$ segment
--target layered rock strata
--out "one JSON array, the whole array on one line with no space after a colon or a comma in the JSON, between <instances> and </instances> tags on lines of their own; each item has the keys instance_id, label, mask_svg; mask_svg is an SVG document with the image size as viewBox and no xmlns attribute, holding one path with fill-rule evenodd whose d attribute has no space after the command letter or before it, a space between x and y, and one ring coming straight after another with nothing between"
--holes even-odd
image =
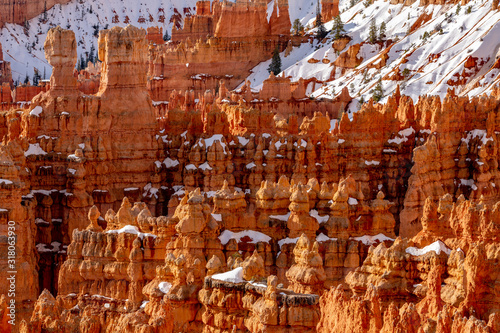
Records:
<instances>
[{"instance_id":1,"label":"layered rock strata","mask_svg":"<svg viewBox=\"0 0 500 333\"><path fill-rule=\"evenodd\" d=\"M243 104L254 95L249 89L233 94L222 84L217 95L207 91L196 104L194 92L171 95L174 107L168 106L168 118L152 105L146 85L145 32L130 26L101 32L98 53L103 62L97 94L85 95L79 89L73 70L77 58L74 34L58 27L49 32L46 44L47 60L55 67L49 89L35 97L27 110L1 112L1 149L0 190L3 225L15 220L19 233L16 259L29 278L19 286L19 309L35 306L36 312L22 324L25 329L49 329L61 324L68 329L95 330L140 326L170 329L161 317L177 318L171 329L191 331L231 329L224 315L230 313L239 330L293 329L288 318L308 330L317 323L315 301L308 297L278 298L277 289L323 294L320 303L322 314L318 330L395 330L407 327L446 331L498 330L497 264L498 244L498 91L478 98L458 97L451 90L445 99L424 96L416 103L397 92L383 105L368 102L350 120L346 114L331 122L338 101L313 101L300 113L287 110L285 102L303 94L303 87L272 76L259 94L268 99L280 96L283 107L255 109ZM204 277L241 269L243 282L212 287ZM263 292L246 291L247 281L261 282L272 274ZM276 319L276 304L290 304L301 308ZM217 302L200 296L200 290L217 296ZM104 304L110 320L97 318ZM43 287L58 297L44 291L37 305L32 303ZM306 114L315 106L324 106L323 113ZM4 321L6 297L0 307Z\"/></svg>"},{"instance_id":2,"label":"layered rock strata","mask_svg":"<svg viewBox=\"0 0 500 333\"><path fill-rule=\"evenodd\" d=\"M268 22L267 17L267 1L256 0L248 2L214 2L211 7L208 1L198 1L196 14L186 19L183 28L179 30L174 27L172 34L172 43L165 45L158 45L150 49L150 58L149 75L152 79L149 84L153 99L157 101L165 101L174 89L180 90L192 89L198 93L203 92L208 89L216 90L219 86L219 80L224 79L227 87L232 90L242 83L248 74L249 70L260 62L269 58L275 49L284 50L290 38L291 23L288 13L288 1L277 1Z\"/></svg>"},{"instance_id":3,"label":"layered rock strata","mask_svg":"<svg viewBox=\"0 0 500 333\"><path fill-rule=\"evenodd\" d=\"M26 2L18 2L11 0L3 0L0 4L0 27L7 23L25 24L26 21L31 19L37 16L57 4L65 4L69 2L69 0L41 0Z\"/></svg>"}]
</instances>

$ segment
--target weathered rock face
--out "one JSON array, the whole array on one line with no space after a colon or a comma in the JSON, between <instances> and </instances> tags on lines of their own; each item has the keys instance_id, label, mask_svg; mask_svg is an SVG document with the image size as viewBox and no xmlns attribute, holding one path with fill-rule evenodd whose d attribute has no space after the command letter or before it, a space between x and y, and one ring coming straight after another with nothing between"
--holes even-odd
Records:
<instances>
[{"instance_id":1,"label":"weathered rock face","mask_svg":"<svg viewBox=\"0 0 500 333\"><path fill-rule=\"evenodd\" d=\"M16 106L12 103L13 101L12 90L13 84L11 68L10 62L5 61L3 58L3 53L2 46L0 43L0 110L9 110ZM2 120L0 120L0 123L2 123Z\"/></svg>"},{"instance_id":2,"label":"weathered rock face","mask_svg":"<svg viewBox=\"0 0 500 333\"><path fill-rule=\"evenodd\" d=\"M309 240L305 234L303 234L298 241L294 249L295 263L288 271L286 274L290 282L290 288L295 292L310 294L316 294L321 295L323 291L323 284L326 279L326 275L324 271L322 259L318 251L319 246L317 242L310 244Z\"/></svg>"},{"instance_id":3,"label":"weathered rock face","mask_svg":"<svg viewBox=\"0 0 500 333\"><path fill-rule=\"evenodd\" d=\"M326 22L331 20L338 15L339 15L339 1L337 0L321 0L321 13L323 22Z\"/></svg>"},{"instance_id":4,"label":"weathered rock face","mask_svg":"<svg viewBox=\"0 0 500 333\"><path fill-rule=\"evenodd\" d=\"M270 217L269 212L284 213L290 217L294 212L314 220L316 225L325 219L309 206L296 209L297 204L307 201L314 205L328 190L321 191L318 182L312 178L306 185L290 185L285 176L271 188L265 181L257 193L260 203L254 208L239 191L232 192L226 181L213 198L213 203L197 189L185 194L170 218L163 216L153 218L145 203L131 204L125 196L117 213L110 208L102 220L97 206L91 207L88 214L88 225L84 231L73 230L72 241L68 248L68 258L61 267L55 314L36 307L33 317L24 325L29 328L44 327L54 322L68 330L76 326L85 328L89 320L102 330L115 324L126 322L130 316L142 316L138 323L155 328L150 319L158 314L148 309L149 305L162 309L166 307L175 320L172 327L176 331L199 331L213 328L226 329L235 325L249 331L260 331L264 326L276 331L292 330L301 325L307 331L313 331L319 319L318 296L296 294L303 293L320 295L325 289L326 275L323 265L323 256L329 253L325 246L337 241L323 235L312 245L304 235L299 241L288 238L285 233L273 232L269 222L283 220L281 228L286 229L286 220L279 215ZM271 277L266 293L225 284L224 288L205 285L202 290L203 277L210 275L217 279L217 274L228 269L240 270L242 281L261 281L266 279L272 271L282 271L281 278ZM212 298L222 299L235 292L241 294L237 303L217 303ZM91 319L98 311L96 306L104 306L111 320ZM361 251L357 250L359 241L352 240L356 245L356 250L351 246L345 260L352 263L352 256L362 257ZM288 285L291 290L283 290L278 298L275 288L278 282ZM343 245L339 242L335 261L340 261L345 254L338 253ZM269 207L270 198L281 198L278 205ZM259 216L259 226L252 222L249 216ZM128 316L116 311L122 307L128 309ZM297 242L292 255L287 248ZM43 303L48 296L44 294L39 301ZM148 300L145 315L141 310ZM221 319L221 313L232 314ZM72 315L61 316L68 310ZM277 255L278 247L281 248L281 255ZM336 278L342 280L343 272ZM233 217L228 213L234 208ZM311 237L316 237L315 228ZM293 228L287 232L292 236Z\"/></svg>"},{"instance_id":5,"label":"weathered rock face","mask_svg":"<svg viewBox=\"0 0 500 333\"><path fill-rule=\"evenodd\" d=\"M240 64L264 49L281 43L287 25L286 4L276 0L268 26L261 27L266 4L259 2L202 3L172 45L151 46L150 74L172 66L172 87L147 85L146 32L130 26L101 31L98 50L103 66L76 73L73 68L77 59L74 33L57 27L48 33L46 58L54 67L50 85L25 88L26 96L40 90L28 109L0 113L0 216L5 234L11 220L16 222L19 234L16 258L28 278L19 283L18 303L25 332L60 329L64 331L230 331L288 331L323 331L427 331L448 332L495 331L499 330L497 276L500 206L498 202L498 91L480 98L456 97L451 90L446 99L423 97L416 103L397 92L383 105L368 102L350 119L341 112L351 100L346 89L335 101L304 100L307 82L294 82L271 75L260 92L252 92L248 83L238 92L229 91L238 79L229 77L219 83L219 93L187 91L180 73L199 73L201 66L214 59L214 72L221 73L220 64ZM358 51L354 47L341 66L355 66ZM233 15L248 23L248 31L230 24ZM0 298L0 319L5 323L7 298ZM200 31L200 39L194 47L185 35ZM167 96L168 103L153 103L149 95ZM46 289L37 303L33 303L40 290ZM28 308L36 307L29 320ZM1 246L8 249L8 238ZM4 257L0 266L8 267Z\"/></svg>"},{"instance_id":6,"label":"weathered rock face","mask_svg":"<svg viewBox=\"0 0 500 333\"><path fill-rule=\"evenodd\" d=\"M27 184L22 180L26 175L26 171L18 168L12 156L22 155L22 149L16 140L9 149L0 146L0 249L4 255L0 258L1 277L3 281L0 291L5 297L6 306L11 307L4 310L4 317L2 317L2 328L11 327L5 321L12 320L18 324L22 319L29 317L33 304L39 293L37 264L38 254L35 247L36 235L36 227L33 222L35 213L36 199L23 199L22 195L27 192ZM12 306L11 301L15 301L14 313L9 310Z\"/></svg>"},{"instance_id":7,"label":"weathered rock face","mask_svg":"<svg viewBox=\"0 0 500 333\"><path fill-rule=\"evenodd\" d=\"M27 2L18 2L11 0L3 0L0 4L0 28L6 23L10 23L23 24L27 21L37 16L47 10L51 8L56 4L65 4L69 2L69 0L39 0Z\"/></svg>"},{"instance_id":8,"label":"weathered rock face","mask_svg":"<svg viewBox=\"0 0 500 333\"><path fill-rule=\"evenodd\" d=\"M234 328L244 332L291 332L299 329L306 332L314 332L319 318L318 295L309 295L299 294L277 287L277 276L269 276L266 283L256 283L243 280L233 281L224 281L224 275L229 273L215 275L205 279L204 288L200 291L199 298L205 309L203 316L204 332L219 330L227 331Z\"/></svg>"},{"instance_id":9,"label":"weathered rock face","mask_svg":"<svg viewBox=\"0 0 500 333\"><path fill-rule=\"evenodd\" d=\"M319 331L338 331L346 328L362 332L380 331L389 332L400 330L416 332L427 329L438 332L495 332L498 328L498 319L496 313L499 306L497 297L491 297L498 294L496 284L491 282L498 279L497 273L492 271L490 267L495 267L498 260L497 221L496 215L499 204L489 205L482 201L474 203L460 196L455 203L447 193L439 200L439 204L434 203L430 196L426 200L422 222L424 229L409 242L399 238L388 248L383 244L369 250L368 256L361 267L348 275L345 280L353 294L365 298L364 304L356 297L351 298L345 292L331 290L322 300L322 319L318 327ZM362 312L344 309L365 307ZM439 238L443 239L453 250L449 249ZM338 316L330 314L340 311ZM375 327L366 324L374 322Z\"/></svg>"},{"instance_id":10,"label":"weathered rock face","mask_svg":"<svg viewBox=\"0 0 500 333\"><path fill-rule=\"evenodd\" d=\"M495 109L498 102L497 97L483 98L475 98L470 101L466 98L455 96L452 91L442 103L438 98L430 98L423 100L416 105L415 115L422 127L430 130L431 136L423 145L415 149L413 155L413 165L405 198L404 208L401 214L401 236L415 236L422 228L420 220L424 206L425 199L430 196L435 202L446 193L450 193L456 199L462 194L467 198L478 200L482 197L485 203L495 202L498 191L496 186L498 175L495 165L497 164L497 117Z\"/></svg>"},{"instance_id":11,"label":"weathered rock face","mask_svg":"<svg viewBox=\"0 0 500 333\"><path fill-rule=\"evenodd\" d=\"M175 27L172 32L172 43L165 45L158 45L150 49L150 56L149 75L152 79L149 83L152 98L156 101L166 101L173 90L194 90L197 94L209 89L216 90L219 86L219 80L224 79L227 87L232 90L238 85L243 82L249 70L262 61L269 58L276 47L281 51L284 50L290 38L290 31L291 25L288 13L288 1L277 1L269 22L267 18L267 1L255 0L247 2L213 2L211 9L208 1L198 1L197 6L197 14L185 19L184 27L178 31Z\"/></svg>"},{"instance_id":12,"label":"weathered rock face","mask_svg":"<svg viewBox=\"0 0 500 333\"><path fill-rule=\"evenodd\" d=\"M76 43L74 31L69 30L65 30L58 26L56 28L49 30L44 46L46 59L53 68L53 73L51 76L51 91L55 94L61 93L66 94L76 93L77 80L73 75L73 70L77 61Z\"/></svg>"},{"instance_id":13,"label":"weathered rock face","mask_svg":"<svg viewBox=\"0 0 500 333\"><path fill-rule=\"evenodd\" d=\"M2 91L6 85L3 84L7 83L10 87L12 84L12 74L10 64L10 62L4 61L3 56L3 52L1 44L0 45L0 82L2 85ZM7 102L3 97L2 98L1 102Z\"/></svg>"},{"instance_id":14,"label":"weathered rock face","mask_svg":"<svg viewBox=\"0 0 500 333\"><path fill-rule=\"evenodd\" d=\"M74 229L85 229L87 211L94 203L102 210L117 207L125 189L131 187L129 182L134 179L141 183L157 182L153 157L157 153L155 112L151 104L146 87L146 59L143 54L145 32L132 27L122 29L115 28L103 35L101 55L106 69L102 74L101 92L98 96L84 96L78 91L73 71L76 60L76 45L73 32L57 28L50 30L45 46L47 58L54 68L50 89L34 98L28 110L19 113L13 112L2 115L6 129L2 146L2 155L5 160L6 172L4 185L10 187L0 207L4 212L4 227L11 220L16 221L18 249L16 259L20 266L17 270L27 277L17 283L18 308L22 319L25 306L30 306L41 289L46 288L53 292L57 291L57 277ZM120 72L127 73L131 70L135 79L126 79L131 85L123 83ZM105 52L107 47L114 47L116 51ZM142 140L137 140L137 133L141 133ZM123 49L115 47L123 42ZM7 294L7 289L1 289L1 293ZM7 265L6 258L1 265Z\"/></svg>"}]
</instances>

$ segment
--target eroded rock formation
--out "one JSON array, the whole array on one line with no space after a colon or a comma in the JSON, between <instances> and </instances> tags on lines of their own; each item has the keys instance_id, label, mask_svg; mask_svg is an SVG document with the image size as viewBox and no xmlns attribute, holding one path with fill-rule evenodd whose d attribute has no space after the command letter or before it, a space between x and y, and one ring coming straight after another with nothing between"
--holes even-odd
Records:
<instances>
[{"instance_id":1,"label":"eroded rock formation","mask_svg":"<svg viewBox=\"0 0 500 333\"><path fill-rule=\"evenodd\" d=\"M25 24L26 21L31 19L37 16L57 4L65 4L69 2L69 0L39 0L27 2L18 2L11 0L3 0L0 4L0 27L3 27L5 23Z\"/></svg>"},{"instance_id":2,"label":"eroded rock formation","mask_svg":"<svg viewBox=\"0 0 500 333\"><path fill-rule=\"evenodd\" d=\"M267 1L254 0L247 2L213 2L211 6L209 1L198 1L196 14L186 19L182 29L172 29L172 43L165 45L158 45L151 49L149 72L152 79L149 83L152 97L157 101L167 101L170 91L192 89L199 94L210 88L214 90L219 86L219 80L224 78L226 86L232 90L239 84L243 82L250 69L262 61L270 57L276 47L283 52L290 38L291 23L289 18L287 1L276 1L269 22L267 16Z\"/></svg>"},{"instance_id":3,"label":"eroded rock formation","mask_svg":"<svg viewBox=\"0 0 500 333\"><path fill-rule=\"evenodd\" d=\"M443 101L436 97L422 97L416 104L398 91L383 105L369 101L351 119L342 111L351 100L347 89L333 101L304 100L306 84L271 75L259 92L253 92L247 83L238 92L230 91L243 76L219 81L219 93L186 91L186 75L199 74L207 59L228 64L247 61L251 50L255 59L282 42L289 23L285 2L276 1L268 24L265 2L199 3L197 14L187 20L174 45L147 46L146 31L129 26L102 31L99 38L99 55L103 67L74 73L77 56L74 34L58 27L50 30L45 44L47 60L54 68L50 84L34 97L28 109L3 111L0 118L0 219L4 235L14 220L17 234L16 255L18 274L29 277L18 284L19 329L24 332L59 331L138 331L163 332L274 331L369 332L373 331L494 332L499 329L498 252L500 208L498 192L498 90L479 98L458 97L451 91ZM154 61L149 63L149 71L160 78L158 87L147 80L148 46ZM79 75L91 81L99 77L99 85L81 87ZM7 296L1 296L0 319L5 323ZM231 54L212 51L235 41ZM160 76L170 71L173 78L171 90ZM246 21L248 30L231 25L235 18ZM187 35L200 31L195 46ZM10 239L3 237L0 246L8 250ZM1 257L0 267L7 268L8 261ZM0 294L7 294L6 286L1 285Z\"/></svg>"}]
</instances>

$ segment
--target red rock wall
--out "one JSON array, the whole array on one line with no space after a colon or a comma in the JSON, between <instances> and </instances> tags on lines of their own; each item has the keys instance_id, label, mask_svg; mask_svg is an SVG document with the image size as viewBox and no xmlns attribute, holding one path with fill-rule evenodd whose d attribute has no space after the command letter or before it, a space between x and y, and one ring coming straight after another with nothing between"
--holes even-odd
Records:
<instances>
[{"instance_id":1,"label":"red rock wall","mask_svg":"<svg viewBox=\"0 0 500 333\"><path fill-rule=\"evenodd\" d=\"M48 9L52 8L56 4L65 4L69 2L69 0L42 0L24 1L2 0L0 3L0 28L6 23L24 24L25 21L37 16L42 13L43 13L44 9Z\"/></svg>"},{"instance_id":2,"label":"red rock wall","mask_svg":"<svg viewBox=\"0 0 500 333\"><path fill-rule=\"evenodd\" d=\"M339 15L339 1L337 0L321 0L321 13L323 21L323 22L327 22L331 20L335 17Z\"/></svg>"},{"instance_id":3,"label":"red rock wall","mask_svg":"<svg viewBox=\"0 0 500 333\"><path fill-rule=\"evenodd\" d=\"M79 301L72 293L102 293L113 298L113 304L136 309L149 297L151 304L181 318L187 329L199 329L202 322L215 329L225 324L198 317L202 308L197 295L203 284L204 268L215 254L223 265L234 267L238 254L256 261L251 251L256 250L262 254L262 270L296 291L322 293L328 287L344 284L344 290L331 291L323 299L322 309L344 309L340 316L324 313L320 325L327 331L391 329L392 325L443 325L457 328L480 319L479 326L497 327L495 312L500 306L497 298L496 277L498 226L498 114L499 92L475 98L458 97L451 91L442 102L438 97L423 97L416 103L396 92L384 105L368 103L350 119L339 111L351 101L347 93L332 101L303 100L305 83L270 76L259 93L251 92L247 85L237 94L221 82L217 94L207 91L196 100L194 91L173 92L154 108L147 86L147 43L144 31L130 26L100 32L99 57L103 62L98 93L85 96L78 88L78 78L73 71L77 58L74 34L60 28L50 30L46 44L46 57L54 69L49 88L33 98L27 110L0 113L3 165L0 175L6 205L3 220L15 219L26 236L19 258L28 272L39 269L20 289L22 297L31 297L45 287L66 294L60 301L69 310ZM237 232L247 228L270 235L272 242L218 242L218 236L225 230ZM440 238L454 252L415 257L406 251L407 247L428 245ZM113 230L136 222L141 231L158 236L153 245L148 237L110 236L98 228ZM397 235L413 238L370 248L356 237L380 234L393 238ZM172 281L175 289L162 304L155 288L161 281ZM299 237L303 231L309 239L323 234L328 240L279 245L280 240ZM90 227L86 216L92 205L105 214L103 219L90 214ZM250 306L236 302L235 313L250 313ZM321 224L309 214L313 207L326 219ZM64 261L67 250L70 256L56 278L58 271L49 268ZM221 303L210 312L220 317L227 307ZM216 297L231 293L231 288L209 291ZM166 253L167 267L155 270ZM142 202L135 209L123 197ZM254 318L246 327L260 327L261 322ZM456 318L454 325L437 317ZM94 306L91 297L80 305ZM96 78L89 70L82 77ZM182 188L191 191L183 197Z\"/></svg>"},{"instance_id":4,"label":"red rock wall","mask_svg":"<svg viewBox=\"0 0 500 333\"><path fill-rule=\"evenodd\" d=\"M214 2L211 9L206 1L197 2L198 9L197 14L186 18L182 29L174 28L172 32L172 41L170 45L158 46L150 50L149 87L154 101L166 101L173 90L188 90L193 89L197 93L203 93L206 89L217 90L219 79L224 79L227 88L231 90L235 88L248 76L249 70L262 61L270 58L276 46L280 51L284 50L290 38L290 31L291 25L288 13L288 6L287 2L281 2L274 9L270 22L267 21L267 5L265 1L256 0L247 3L241 2Z\"/></svg>"},{"instance_id":5,"label":"red rock wall","mask_svg":"<svg viewBox=\"0 0 500 333\"><path fill-rule=\"evenodd\" d=\"M9 84L11 87L13 83L10 63L3 60L3 53L1 43L0 46L0 83L4 84L5 83Z\"/></svg>"}]
</instances>

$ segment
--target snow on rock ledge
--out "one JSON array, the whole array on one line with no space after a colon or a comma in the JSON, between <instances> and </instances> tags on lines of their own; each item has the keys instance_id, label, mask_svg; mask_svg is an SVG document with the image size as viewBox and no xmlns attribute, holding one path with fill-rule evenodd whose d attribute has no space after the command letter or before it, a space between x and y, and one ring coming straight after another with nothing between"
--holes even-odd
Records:
<instances>
[{"instance_id":1,"label":"snow on rock ledge","mask_svg":"<svg viewBox=\"0 0 500 333\"><path fill-rule=\"evenodd\" d=\"M117 230L108 230L104 232L107 233L114 233L118 234L123 233L135 234L142 239L144 236L156 238L156 235L151 234L147 233L143 233L139 231L137 227L132 225L127 225L122 228Z\"/></svg>"},{"instance_id":2,"label":"snow on rock ledge","mask_svg":"<svg viewBox=\"0 0 500 333\"><path fill-rule=\"evenodd\" d=\"M243 270L242 266L232 270L224 273L212 275L212 279L227 282L237 283L246 282L243 278Z\"/></svg>"},{"instance_id":3,"label":"snow on rock ledge","mask_svg":"<svg viewBox=\"0 0 500 333\"><path fill-rule=\"evenodd\" d=\"M222 245L226 245L231 239L235 239L238 243L241 242L241 238L248 237L252 240L248 243L253 243L264 242L269 243L271 237L260 232L251 230L246 230L239 232L233 232L229 230L225 230L219 237Z\"/></svg>"},{"instance_id":4,"label":"snow on rock ledge","mask_svg":"<svg viewBox=\"0 0 500 333\"><path fill-rule=\"evenodd\" d=\"M317 220L319 224L327 222L329 218L329 215L319 215L318 211L313 209L309 213L309 215Z\"/></svg>"},{"instance_id":5,"label":"snow on rock ledge","mask_svg":"<svg viewBox=\"0 0 500 333\"><path fill-rule=\"evenodd\" d=\"M385 235L380 233L374 236L366 235L358 237L353 237L354 240L359 241L366 245L371 245L377 242L390 241L394 242L394 239L390 238Z\"/></svg>"},{"instance_id":6,"label":"snow on rock ledge","mask_svg":"<svg viewBox=\"0 0 500 333\"><path fill-rule=\"evenodd\" d=\"M35 143L33 144L29 144L29 148L28 149L24 154L26 157L32 155L46 155L47 153L40 147L39 143Z\"/></svg>"},{"instance_id":7,"label":"snow on rock ledge","mask_svg":"<svg viewBox=\"0 0 500 333\"><path fill-rule=\"evenodd\" d=\"M408 247L405 252L414 256L419 256L424 255L429 252L434 251L438 256L442 251L448 255L452 252L451 251L444 243L439 240L421 249L419 249L415 247Z\"/></svg>"},{"instance_id":8,"label":"snow on rock ledge","mask_svg":"<svg viewBox=\"0 0 500 333\"><path fill-rule=\"evenodd\" d=\"M35 107L31 110L29 114L33 116L35 116L39 117L40 115L43 111L42 107L41 106L37 106Z\"/></svg>"},{"instance_id":9,"label":"snow on rock ledge","mask_svg":"<svg viewBox=\"0 0 500 333\"><path fill-rule=\"evenodd\" d=\"M160 282L158 286L158 289L162 292L166 294L168 293L172 286L172 284L168 282Z\"/></svg>"}]
</instances>

